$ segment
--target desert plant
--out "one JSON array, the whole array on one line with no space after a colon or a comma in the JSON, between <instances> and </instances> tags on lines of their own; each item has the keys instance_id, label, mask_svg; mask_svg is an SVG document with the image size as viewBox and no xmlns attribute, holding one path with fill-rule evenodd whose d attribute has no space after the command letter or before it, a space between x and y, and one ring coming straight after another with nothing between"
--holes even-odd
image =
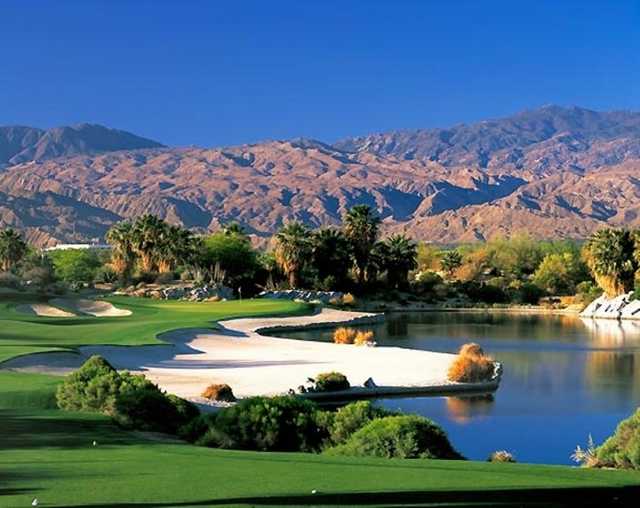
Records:
<instances>
[{"instance_id":1,"label":"desert plant","mask_svg":"<svg viewBox=\"0 0 640 508\"><path fill-rule=\"evenodd\" d=\"M5 271L0 272L0 287L5 287L15 289L19 289L21 286L21 279L17 276L11 272Z\"/></svg>"},{"instance_id":2,"label":"desert plant","mask_svg":"<svg viewBox=\"0 0 640 508\"><path fill-rule=\"evenodd\" d=\"M448 372L448 380L456 382L479 382L488 381L493 378L495 370L495 365L493 359L485 355L481 347L478 344L472 343L461 346L459 353L450 366Z\"/></svg>"},{"instance_id":3,"label":"desert plant","mask_svg":"<svg viewBox=\"0 0 640 508\"><path fill-rule=\"evenodd\" d=\"M516 460L513 454L505 450L499 450L491 453L487 460L488 462L501 463L515 463Z\"/></svg>"},{"instance_id":4,"label":"desert plant","mask_svg":"<svg viewBox=\"0 0 640 508\"><path fill-rule=\"evenodd\" d=\"M210 384L203 392L201 396L209 400L215 401L230 402L235 402L236 398L233 393L232 388L227 384Z\"/></svg>"},{"instance_id":5,"label":"desert plant","mask_svg":"<svg viewBox=\"0 0 640 508\"><path fill-rule=\"evenodd\" d=\"M231 407L223 409L215 415L208 431L198 440L199 444L220 448L271 451L302 451L309 452L319 450L325 435L317 423L318 410L313 402L290 396L278 397L254 397L246 399Z\"/></svg>"},{"instance_id":6,"label":"desert plant","mask_svg":"<svg viewBox=\"0 0 640 508\"><path fill-rule=\"evenodd\" d=\"M345 443L328 449L327 453L335 455L362 456L370 456L392 458L423 458L458 459L463 457L452 447L444 431L437 425L429 419L415 415L400 415L398 416L388 416L374 419L350 436Z\"/></svg>"},{"instance_id":7,"label":"desert plant","mask_svg":"<svg viewBox=\"0 0 640 508\"><path fill-rule=\"evenodd\" d=\"M293 222L284 226L275 236L275 251L276 261L288 278L290 287L294 288L298 287L300 280L300 274L312 251L311 234L307 227L298 222Z\"/></svg>"},{"instance_id":8,"label":"desert plant","mask_svg":"<svg viewBox=\"0 0 640 508\"><path fill-rule=\"evenodd\" d=\"M355 267L357 272L358 282L362 285L365 281L372 251L378 237L381 219L369 205L357 205L349 209L343 219L344 232L351 245L351 250Z\"/></svg>"},{"instance_id":9,"label":"desert plant","mask_svg":"<svg viewBox=\"0 0 640 508\"><path fill-rule=\"evenodd\" d=\"M440 262L441 267L448 277L452 277L454 273L462 264L463 260L462 256L459 251L454 249L455 250L450 250L443 253Z\"/></svg>"},{"instance_id":10,"label":"desert plant","mask_svg":"<svg viewBox=\"0 0 640 508\"><path fill-rule=\"evenodd\" d=\"M350 388L350 384L346 376L338 372L329 372L327 373L322 373L317 375L314 380L314 385L311 391L320 392L330 392L346 390Z\"/></svg>"},{"instance_id":11,"label":"desert plant","mask_svg":"<svg viewBox=\"0 0 640 508\"><path fill-rule=\"evenodd\" d=\"M354 337L353 344L359 346L371 346L375 345L374 334L372 331L368 330L369 331L358 331Z\"/></svg>"},{"instance_id":12,"label":"desert plant","mask_svg":"<svg viewBox=\"0 0 640 508\"><path fill-rule=\"evenodd\" d=\"M589 435L586 448L582 448L578 445L570 457L573 461L584 467L596 467L600 465L600 461L598 457L597 449L590 433Z\"/></svg>"},{"instance_id":13,"label":"desert plant","mask_svg":"<svg viewBox=\"0 0 640 508\"><path fill-rule=\"evenodd\" d=\"M595 455L598 461L599 465L611 467L640 469L640 408L635 413L628 418L620 422L613 435L606 440L601 446L596 449Z\"/></svg>"},{"instance_id":14,"label":"desert plant","mask_svg":"<svg viewBox=\"0 0 640 508\"><path fill-rule=\"evenodd\" d=\"M417 245L405 235L397 234L391 236L384 241L385 247L384 252L383 267L387 274L387 282L393 288L403 289L407 285L409 271L413 270L418 267L417 258Z\"/></svg>"},{"instance_id":15,"label":"desert plant","mask_svg":"<svg viewBox=\"0 0 640 508\"><path fill-rule=\"evenodd\" d=\"M342 297L341 304L345 306L351 306L355 305L356 301L356 299L354 295L350 293L345 293Z\"/></svg>"},{"instance_id":16,"label":"desert plant","mask_svg":"<svg viewBox=\"0 0 640 508\"><path fill-rule=\"evenodd\" d=\"M333 342L337 344L353 344L355 339L356 333L357 333L355 329L346 327L339 327L334 331L333 336Z\"/></svg>"},{"instance_id":17,"label":"desert plant","mask_svg":"<svg viewBox=\"0 0 640 508\"><path fill-rule=\"evenodd\" d=\"M23 240L22 235L14 229L11 228L0 231L0 270L5 271L10 271L16 267L27 253L28 247L27 243Z\"/></svg>"}]
</instances>

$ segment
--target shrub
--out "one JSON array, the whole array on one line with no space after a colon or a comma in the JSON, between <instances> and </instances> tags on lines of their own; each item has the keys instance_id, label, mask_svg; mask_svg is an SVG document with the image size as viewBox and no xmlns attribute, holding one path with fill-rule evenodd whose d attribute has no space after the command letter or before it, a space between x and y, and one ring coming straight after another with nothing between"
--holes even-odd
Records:
<instances>
[{"instance_id":1,"label":"shrub","mask_svg":"<svg viewBox=\"0 0 640 508\"><path fill-rule=\"evenodd\" d=\"M353 294L349 293L345 293L342 298L342 305L348 306L352 306L356 304L356 299Z\"/></svg>"},{"instance_id":2,"label":"shrub","mask_svg":"<svg viewBox=\"0 0 640 508\"><path fill-rule=\"evenodd\" d=\"M96 273L94 282L99 283L115 283L118 279L118 275L114 269L108 266L104 266L99 268Z\"/></svg>"},{"instance_id":3,"label":"shrub","mask_svg":"<svg viewBox=\"0 0 640 508\"><path fill-rule=\"evenodd\" d=\"M159 273L155 279L155 283L158 284L168 284L172 283L175 279L175 276L173 272L162 272L164 273Z\"/></svg>"},{"instance_id":4,"label":"shrub","mask_svg":"<svg viewBox=\"0 0 640 508\"><path fill-rule=\"evenodd\" d=\"M19 289L21 285L20 278L10 272L6 271L4 272L0 272L0 287L6 287L14 289Z\"/></svg>"},{"instance_id":5,"label":"shrub","mask_svg":"<svg viewBox=\"0 0 640 508\"><path fill-rule=\"evenodd\" d=\"M605 441L596 451L596 456L600 464L609 467L640 469L640 408L635 413L628 418L624 420L618 425L614 434Z\"/></svg>"},{"instance_id":6,"label":"shrub","mask_svg":"<svg viewBox=\"0 0 640 508\"><path fill-rule=\"evenodd\" d=\"M112 416L116 422L125 427L174 433L191 419L195 418L200 413L193 404L173 395L167 395L154 384L143 376L119 373L101 356L92 356L80 369L68 376L55 392L59 408L68 410L98 412Z\"/></svg>"},{"instance_id":7,"label":"shrub","mask_svg":"<svg viewBox=\"0 0 640 508\"><path fill-rule=\"evenodd\" d=\"M344 327L340 327L335 330L333 335L333 339L334 343L339 344L353 344L355 339L356 333L357 333L355 329L351 328Z\"/></svg>"},{"instance_id":8,"label":"shrub","mask_svg":"<svg viewBox=\"0 0 640 508\"><path fill-rule=\"evenodd\" d=\"M322 373L317 376L314 381L314 386L312 390L318 392L330 392L346 390L350 388L350 384L346 376L337 372L330 372L328 373Z\"/></svg>"},{"instance_id":9,"label":"shrub","mask_svg":"<svg viewBox=\"0 0 640 508\"><path fill-rule=\"evenodd\" d=\"M429 419L415 415L398 415L374 419L350 436L345 443L328 449L327 453L335 455L362 456L370 456L392 458L427 458L458 459L463 457L452 447L444 431Z\"/></svg>"},{"instance_id":10,"label":"shrub","mask_svg":"<svg viewBox=\"0 0 640 508\"><path fill-rule=\"evenodd\" d=\"M368 346L376 344L374 340L374 335L372 331L358 331L355 336L353 343L358 346Z\"/></svg>"},{"instance_id":11,"label":"shrub","mask_svg":"<svg viewBox=\"0 0 640 508\"><path fill-rule=\"evenodd\" d=\"M495 370L495 366L492 358L485 355L481 347L473 342L462 346L457 357L450 366L448 372L448 380L456 382L479 382L492 380Z\"/></svg>"},{"instance_id":12,"label":"shrub","mask_svg":"<svg viewBox=\"0 0 640 508\"><path fill-rule=\"evenodd\" d=\"M102 264L99 254L95 249L88 249L84 250L78 249L68 249L48 252L53 263L56 276L65 282L78 284L83 283L90 283L94 281L97 273Z\"/></svg>"},{"instance_id":13,"label":"shrub","mask_svg":"<svg viewBox=\"0 0 640 508\"><path fill-rule=\"evenodd\" d=\"M488 462L501 463L515 463L516 461L514 455L509 452L505 450L501 450L492 452L487 460Z\"/></svg>"},{"instance_id":14,"label":"shrub","mask_svg":"<svg viewBox=\"0 0 640 508\"><path fill-rule=\"evenodd\" d=\"M201 396L209 400L218 401L228 402L232 402L236 401L236 397L235 397L231 388L228 384L210 384L203 392Z\"/></svg>"},{"instance_id":15,"label":"shrub","mask_svg":"<svg viewBox=\"0 0 640 508\"><path fill-rule=\"evenodd\" d=\"M326 415L330 415L326 424L329 432L329 442L334 445L345 443L350 437L353 434L374 419L398 414L375 406L369 401L358 401L349 404L339 409L334 413L326 411Z\"/></svg>"},{"instance_id":16,"label":"shrub","mask_svg":"<svg viewBox=\"0 0 640 508\"><path fill-rule=\"evenodd\" d=\"M234 406L223 409L215 415L210 428L198 442L205 445L222 448L267 451L318 451L325 435L318 424L318 410L313 402L289 396L269 397L254 397L243 400Z\"/></svg>"}]
</instances>

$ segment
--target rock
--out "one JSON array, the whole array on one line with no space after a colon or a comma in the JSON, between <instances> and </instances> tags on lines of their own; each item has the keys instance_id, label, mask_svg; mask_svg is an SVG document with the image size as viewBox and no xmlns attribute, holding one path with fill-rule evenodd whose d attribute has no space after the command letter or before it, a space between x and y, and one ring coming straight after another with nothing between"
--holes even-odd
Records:
<instances>
[{"instance_id":1,"label":"rock","mask_svg":"<svg viewBox=\"0 0 640 508\"><path fill-rule=\"evenodd\" d=\"M335 299L342 299L344 293L335 291L322 291L300 290L278 290L274 291L263 291L257 296L261 298L280 299L284 299L312 303L321 303L326 304Z\"/></svg>"},{"instance_id":2,"label":"rock","mask_svg":"<svg viewBox=\"0 0 640 508\"><path fill-rule=\"evenodd\" d=\"M632 293L628 293L611 298L604 295L595 300L584 309L580 316L584 318L611 319L629 319L640 318L640 300L631 300Z\"/></svg>"}]
</instances>

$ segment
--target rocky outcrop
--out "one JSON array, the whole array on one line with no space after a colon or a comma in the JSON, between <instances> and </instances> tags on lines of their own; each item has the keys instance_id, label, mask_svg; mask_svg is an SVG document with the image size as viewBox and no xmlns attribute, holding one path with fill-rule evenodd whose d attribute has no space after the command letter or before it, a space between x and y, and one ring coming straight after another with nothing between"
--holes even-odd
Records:
<instances>
[{"instance_id":1,"label":"rocky outcrop","mask_svg":"<svg viewBox=\"0 0 640 508\"><path fill-rule=\"evenodd\" d=\"M318 302L326 304L335 301L340 301L343 297L345 293L334 291L323 291L301 290L277 290L275 291L264 291L257 295L261 298L292 300L311 302Z\"/></svg>"},{"instance_id":2,"label":"rocky outcrop","mask_svg":"<svg viewBox=\"0 0 640 508\"><path fill-rule=\"evenodd\" d=\"M627 293L614 298L610 298L604 295L595 300L584 309L580 316L584 318L623 319L640 319L640 300L635 299L631 300L633 293Z\"/></svg>"},{"instance_id":3,"label":"rocky outcrop","mask_svg":"<svg viewBox=\"0 0 640 508\"><path fill-rule=\"evenodd\" d=\"M122 294L131 296L151 298L165 300L209 301L228 300L234 299L233 289L225 286L215 284L199 286L180 284L165 286L161 286L157 284L144 284L137 286L133 286L114 294Z\"/></svg>"}]
</instances>

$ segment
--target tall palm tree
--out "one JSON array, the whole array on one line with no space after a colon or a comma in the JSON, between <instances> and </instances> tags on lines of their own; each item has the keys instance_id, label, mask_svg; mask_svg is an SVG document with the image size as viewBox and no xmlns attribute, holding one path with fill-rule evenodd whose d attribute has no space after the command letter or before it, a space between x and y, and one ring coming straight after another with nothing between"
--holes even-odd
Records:
<instances>
[{"instance_id":1,"label":"tall palm tree","mask_svg":"<svg viewBox=\"0 0 640 508\"><path fill-rule=\"evenodd\" d=\"M462 256L458 250L454 249L453 250L449 250L443 253L440 262L441 267L449 277L452 277L454 272L462 265L463 260Z\"/></svg>"},{"instance_id":2,"label":"tall palm tree","mask_svg":"<svg viewBox=\"0 0 640 508\"><path fill-rule=\"evenodd\" d=\"M414 270L417 266L417 244L404 235L400 234L396 234L391 236L385 240L385 252L384 267L387 273L387 282L394 288L401 288L407 285L409 271Z\"/></svg>"},{"instance_id":3,"label":"tall palm tree","mask_svg":"<svg viewBox=\"0 0 640 508\"><path fill-rule=\"evenodd\" d=\"M583 255L596 281L609 297L613 297L633 290L635 275L639 265L636 255L636 243L633 235L630 231L622 229L603 229L594 233L585 244Z\"/></svg>"},{"instance_id":4,"label":"tall palm tree","mask_svg":"<svg viewBox=\"0 0 640 508\"><path fill-rule=\"evenodd\" d=\"M8 271L12 269L20 262L27 252L27 244L19 233L13 229L10 228L0 231L0 269L3 271Z\"/></svg>"},{"instance_id":5,"label":"tall palm tree","mask_svg":"<svg viewBox=\"0 0 640 508\"><path fill-rule=\"evenodd\" d=\"M276 247L275 252L276 260L283 271L288 277L290 287L295 288L299 285L300 273L310 255L312 249L311 236L308 228L299 222L291 222L280 229L280 230L275 236Z\"/></svg>"},{"instance_id":6,"label":"tall palm tree","mask_svg":"<svg viewBox=\"0 0 640 508\"><path fill-rule=\"evenodd\" d=\"M192 256L194 243L192 233L188 230L178 226L172 225L166 225L161 232L158 241L156 249L156 261L159 273L168 273L175 269L175 267L181 263L188 263Z\"/></svg>"},{"instance_id":7,"label":"tall palm tree","mask_svg":"<svg viewBox=\"0 0 640 508\"><path fill-rule=\"evenodd\" d=\"M162 237L166 230L167 225L164 221L153 215L149 214L145 214L136 221L133 228L133 247L140 260L141 269L146 272L154 271L157 267L157 261L159 252L159 248L163 241Z\"/></svg>"},{"instance_id":8,"label":"tall palm tree","mask_svg":"<svg viewBox=\"0 0 640 508\"><path fill-rule=\"evenodd\" d=\"M378 238L380 223L380 218L370 206L366 205L357 205L348 210L343 220L345 234L352 246L352 253L357 272L358 280L360 284L364 283L366 276L366 272L371 256L371 252Z\"/></svg>"},{"instance_id":9,"label":"tall palm tree","mask_svg":"<svg viewBox=\"0 0 640 508\"><path fill-rule=\"evenodd\" d=\"M324 228L317 231L313 236L312 263L318 272L318 276L321 281L325 280L329 277L333 277L338 285L343 283L347 278L351 263L351 247L349 242L345 236L341 231L331 228Z\"/></svg>"},{"instance_id":10,"label":"tall palm tree","mask_svg":"<svg viewBox=\"0 0 640 508\"><path fill-rule=\"evenodd\" d=\"M106 240L111 246L111 265L115 272L125 280L129 278L134 265L136 257L133 244L133 224L127 221L123 221L112 226L106 234Z\"/></svg>"}]
</instances>

